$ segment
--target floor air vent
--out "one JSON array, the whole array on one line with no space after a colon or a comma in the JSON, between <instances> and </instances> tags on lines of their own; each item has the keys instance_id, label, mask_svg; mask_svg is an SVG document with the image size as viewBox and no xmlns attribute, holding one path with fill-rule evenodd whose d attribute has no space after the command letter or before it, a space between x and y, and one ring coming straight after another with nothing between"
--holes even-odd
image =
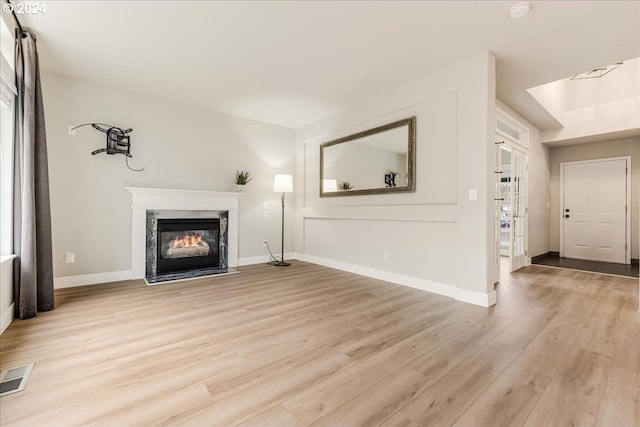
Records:
<instances>
[{"instance_id":1,"label":"floor air vent","mask_svg":"<svg viewBox=\"0 0 640 427\"><path fill-rule=\"evenodd\" d=\"M0 397L24 390L35 363L30 364L3 370L0 374Z\"/></svg>"}]
</instances>

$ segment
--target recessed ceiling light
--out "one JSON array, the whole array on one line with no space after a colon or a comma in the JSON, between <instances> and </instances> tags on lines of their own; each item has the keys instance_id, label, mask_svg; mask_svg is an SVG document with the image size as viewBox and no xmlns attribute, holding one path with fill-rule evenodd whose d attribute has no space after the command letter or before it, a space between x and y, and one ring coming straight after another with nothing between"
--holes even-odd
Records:
<instances>
[{"instance_id":1,"label":"recessed ceiling light","mask_svg":"<svg viewBox=\"0 0 640 427\"><path fill-rule=\"evenodd\" d=\"M521 2L511 7L509 11L509 16L513 19L517 19L521 18L525 16L529 13L531 7L531 3L529 2Z\"/></svg>"}]
</instances>

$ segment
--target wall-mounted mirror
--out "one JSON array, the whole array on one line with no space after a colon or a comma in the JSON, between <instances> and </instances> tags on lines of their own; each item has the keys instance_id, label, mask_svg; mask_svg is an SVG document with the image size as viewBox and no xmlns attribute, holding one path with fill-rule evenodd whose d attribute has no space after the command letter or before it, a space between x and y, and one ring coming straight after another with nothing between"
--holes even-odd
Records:
<instances>
[{"instance_id":1,"label":"wall-mounted mirror","mask_svg":"<svg viewBox=\"0 0 640 427\"><path fill-rule=\"evenodd\" d=\"M411 117L324 143L320 147L320 197L382 194L415 191L415 165L416 117Z\"/></svg>"}]
</instances>

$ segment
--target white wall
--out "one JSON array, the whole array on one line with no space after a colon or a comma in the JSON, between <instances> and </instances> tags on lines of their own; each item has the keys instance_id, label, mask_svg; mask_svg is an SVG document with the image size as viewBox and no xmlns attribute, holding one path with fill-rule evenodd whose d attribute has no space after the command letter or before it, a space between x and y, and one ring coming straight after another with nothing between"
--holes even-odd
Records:
<instances>
[{"instance_id":1,"label":"white wall","mask_svg":"<svg viewBox=\"0 0 640 427\"><path fill-rule=\"evenodd\" d=\"M638 131L640 127L640 96L587 107L565 112L561 121L563 127L559 129L551 129L543 132L542 137L544 142L557 142L578 139L595 135L603 135L621 133L627 131Z\"/></svg>"},{"instance_id":2,"label":"white wall","mask_svg":"<svg viewBox=\"0 0 640 427\"><path fill-rule=\"evenodd\" d=\"M551 204L550 227L551 234L550 251L560 252L560 224L561 212L560 189L560 163L565 162L624 156L631 156L632 179L631 198L631 233L632 245L631 258L639 258L639 247L638 238L640 202L638 188L640 188L640 138L629 139L573 146L551 148Z\"/></svg>"},{"instance_id":3,"label":"white wall","mask_svg":"<svg viewBox=\"0 0 640 427\"><path fill-rule=\"evenodd\" d=\"M345 110L340 114L301 129L297 132L297 184L305 188L304 197L297 200L296 252L303 253L306 259L387 278L396 278L400 282L453 296L459 299L486 305L493 303L493 190L493 137L495 126L495 59L489 52L483 52L390 91L376 95ZM417 117L416 192L404 194L318 198L319 145L324 142L414 115ZM468 201L468 189L477 189L478 201ZM384 261L385 250L390 258Z\"/></svg>"},{"instance_id":4,"label":"white wall","mask_svg":"<svg viewBox=\"0 0 640 427\"><path fill-rule=\"evenodd\" d=\"M295 142L293 130L218 113L205 109L176 103L84 81L45 71L42 76L48 142L55 278L126 271L131 269L131 197L124 186L234 191L233 176L236 169L249 170L254 176L240 202L239 235L239 254L241 258L266 255L262 240L267 239L275 251L280 249L280 202L278 194L272 192L274 173L294 173ZM131 140L133 158L129 164L135 168L146 167L142 173L127 170L123 155L110 156L103 153L93 156L89 152L105 146L106 135L88 126L77 129L77 136L68 136L68 126L87 122L102 122L124 128L132 127ZM293 248L293 220L285 230L287 252ZM75 252L75 264L65 264L65 252ZM263 205L267 201L269 218L263 218ZM287 215L292 218L291 206Z\"/></svg>"},{"instance_id":5,"label":"white wall","mask_svg":"<svg viewBox=\"0 0 640 427\"><path fill-rule=\"evenodd\" d=\"M3 198L0 204L1 219L0 224L0 253L1 257L0 270L0 334L7 328L13 319L14 306L13 285L12 244L12 209L11 196L7 199ZM15 84L14 71L14 42L15 22L11 16L3 13L0 17L2 23L0 27L0 45L3 76L8 79L11 84ZM3 194L11 195L12 175L11 160L13 156L13 143L8 143L1 146L3 159L0 174L0 185ZM2 125L2 141L13 141L13 127ZM13 121L13 114L6 114L9 110L3 110L3 120L8 117Z\"/></svg>"},{"instance_id":6,"label":"white wall","mask_svg":"<svg viewBox=\"0 0 640 427\"><path fill-rule=\"evenodd\" d=\"M640 89L640 58L626 59L622 65L601 78L578 79L574 80L567 78L529 89L529 93L555 117L563 126L558 129L550 129L542 132L542 142L556 142L598 136L600 141L615 138L611 135L633 132L637 135L640 130Z\"/></svg>"},{"instance_id":7,"label":"white wall","mask_svg":"<svg viewBox=\"0 0 640 427\"><path fill-rule=\"evenodd\" d=\"M0 265L0 335L9 325L14 317L14 308L13 283L13 265L11 260L12 258L8 256L3 256Z\"/></svg>"},{"instance_id":8,"label":"white wall","mask_svg":"<svg viewBox=\"0 0 640 427\"><path fill-rule=\"evenodd\" d=\"M497 99L497 105L529 129L529 146L527 151L529 168L528 179L528 241L527 248L529 257L545 254L550 251L550 209L547 205L550 201L550 148L542 144L540 131L520 115Z\"/></svg>"}]
</instances>

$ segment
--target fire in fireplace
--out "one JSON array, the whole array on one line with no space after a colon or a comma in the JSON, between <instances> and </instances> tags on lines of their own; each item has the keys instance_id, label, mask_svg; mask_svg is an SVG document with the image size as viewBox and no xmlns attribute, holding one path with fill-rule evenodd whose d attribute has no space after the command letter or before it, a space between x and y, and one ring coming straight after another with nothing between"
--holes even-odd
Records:
<instances>
[{"instance_id":1,"label":"fire in fireplace","mask_svg":"<svg viewBox=\"0 0 640 427\"><path fill-rule=\"evenodd\" d=\"M181 258L195 256L204 256L208 255L210 248L209 244L203 238L203 233L199 230L188 230L180 238L178 234L174 239L167 243L162 243L162 247L167 249L162 254L167 258Z\"/></svg>"}]
</instances>

